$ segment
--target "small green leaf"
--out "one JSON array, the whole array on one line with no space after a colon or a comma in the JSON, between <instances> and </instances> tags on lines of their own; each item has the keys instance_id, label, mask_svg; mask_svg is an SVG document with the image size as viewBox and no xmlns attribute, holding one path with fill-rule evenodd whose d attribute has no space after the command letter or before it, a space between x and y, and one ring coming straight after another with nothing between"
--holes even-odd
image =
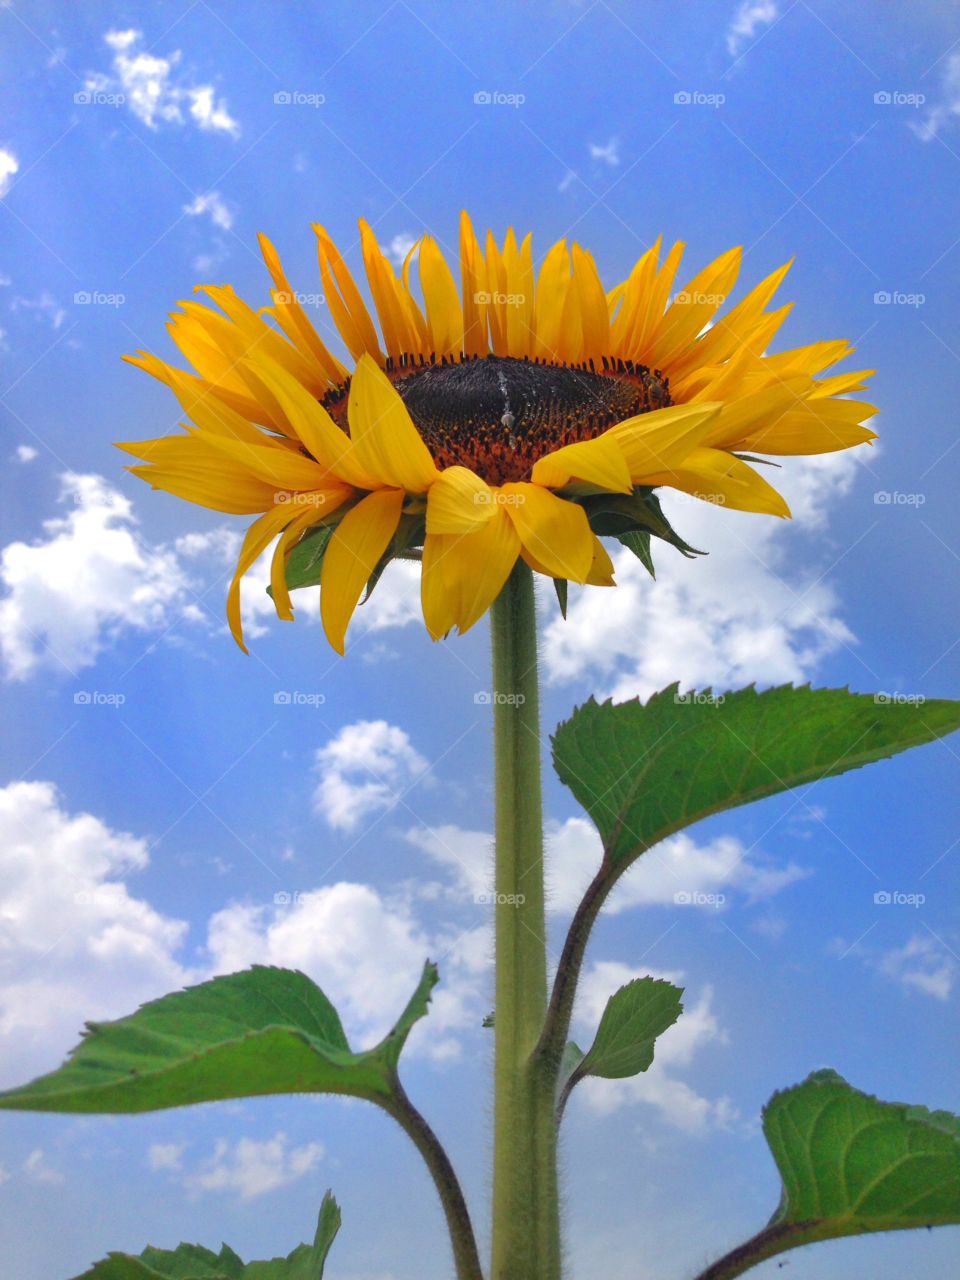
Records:
<instances>
[{"instance_id":1,"label":"small green leaf","mask_svg":"<svg viewBox=\"0 0 960 1280\"><path fill-rule=\"evenodd\" d=\"M396 533L375 567L367 583L366 590L360 603L365 604L370 598L388 564L395 558L411 548L422 545L425 537L425 520L422 514L411 515L403 514L400 519Z\"/></svg>"},{"instance_id":2,"label":"small green leaf","mask_svg":"<svg viewBox=\"0 0 960 1280\"><path fill-rule=\"evenodd\" d=\"M581 499L591 527L598 536L615 536L619 538L624 534L636 531L645 531L668 542L689 558L704 554L689 545L673 528L665 516L656 493L651 487L637 486L631 495L605 494Z\"/></svg>"},{"instance_id":3,"label":"small green leaf","mask_svg":"<svg viewBox=\"0 0 960 1280\"><path fill-rule=\"evenodd\" d=\"M310 528L293 548L287 557L285 576L288 589L292 590L320 584L323 560L334 529L334 525L324 525ZM273 594L268 586L268 594Z\"/></svg>"},{"instance_id":4,"label":"small green leaf","mask_svg":"<svg viewBox=\"0 0 960 1280\"><path fill-rule=\"evenodd\" d=\"M653 1061L655 1039L679 1019L683 1007L681 1001L683 990L664 980L647 977L634 980L619 989L608 1001L592 1046L584 1056L576 1071L578 1079L587 1074L612 1079L628 1077L647 1070Z\"/></svg>"},{"instance_id":5,"label":"small green leaf","mask_svg":"<svg viewBox=\"0 0 960 1280\"><path fill-rule=\"evenodd\" d=\"M92 1113L134 1113L229 1098L281 1093L330 1092L381 1102L394 1096L396 1060L414 1022L426 1013L431 991L438 979L436 967L428 963L415 993L396 1026L377 1047L362 1053L351 1052L337 1013L321 990L301 972L263 967L216 979L149 1003L129 1017L111 1023L89 1024L83 1039L60 1069L0 1095L0 1109Z\"/></svg>"},{"instance_id":6,"label":"small green leaf","mask_svg":"<svg viewBox=\"0 0 960 1280\"><path fill-rule=\"evenodd\" d=\"M619 535L618 539L622 545L631 551L641 562L647 570L652 578L656 578L654 563L652 557L650 542L651 534L645 530L632 530Z\"/></svg>"},{"instance_id":7,"label":"small green leaf","mask_svg":"<svg viewBox=\"0 0 960 1280\"><path fill-rule=\"evenodd\" d=\"M568 579L553 578L553 580L556 594L561 614L565 621L567 617L568 601Z\"/></svg>"},{"instance_id":8,"label":"small green leaf","mask_svg":"<svg viewBox=\"0 0 960 1280\"><path fill-rule=\"evenodd\" d=\"M182 1244L175 1250L169 1251L148 1247L137 1257L113 1252L75 1280L322 1280L326 1259L341 1222L339 1207L328 1191L321 1206L316 1234L313 1245L300 1244L287 1258L253 1262L246 1264L225 1244L218 1256L201 1246Z\"/></svg>"},{"instance_id":9,"label":"small green leaf","mask_svg":"<svg viewBox=\"0 0 960 1280\"><path fill-rule=\"evenodd\" d=\"M876 761L950 733L960 727L960 702L941 700L912 703L881 700L840 689L783 686L759 693L752 687L716 698L709 692L683 694L675 684L644 703L636 700L620 704L590 700L556 731L553 741L555 767L560 777L591 816L603 837L606 856L616 874L657 841L707 816Z\"/></svg>"}]
</instances>

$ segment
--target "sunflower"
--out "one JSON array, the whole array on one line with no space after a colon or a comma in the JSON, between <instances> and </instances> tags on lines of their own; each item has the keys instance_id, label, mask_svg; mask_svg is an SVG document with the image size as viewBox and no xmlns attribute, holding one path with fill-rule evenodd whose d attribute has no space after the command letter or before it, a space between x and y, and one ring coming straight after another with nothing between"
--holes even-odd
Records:
<instances>
[{"instance_id":1,"label":"sunflower","mask_svg":"<svg viewBox=\"0 0 960 1280\"><path fill-rule=\"evenodd\" d=\"M460 288L435 239L423 235L397 273L361 220L360 246L380 331L340 253L323 226L315 226L324 301L352 361L347 366L331 352L310 321L269 239L259 239L272 284L272 305L254 311L230 286L197 286L206 300L181 302L168 331L194 372L183 371L145 352L126 358L170 386L188 418L182 434L119 446L143 462L129 469L156 487L220 512L257 516L246 533L228 595L227 618L241 648L240 581L274 540L270 587L279 617L293 618L289 586L319 581L322 622L331 645L341 654L353 610L392 557L420 558L423 619L433 639L470 628L494 602L518 558L560 584L613 585L613 564L599 536L616 535L647 561L651 533L690 551L662 516L655 490L665 485L738 510L789 516L783 497L751 466L757 456L822 454L870 441L873 406L848 398L863 387L864 372L824 374L854 350L844 341L819 342L772 355L766 353L791 308L768 306L791 264L774 271L721 317L718 313L739 276L741 249L728 250L677 291L673 289L684 246L676 243L664 256L659 238L621 283L605 291L592 255L577 244L555 243L535 271L530 235L519 244L511 228L500 247L490 232L482 249L465 212L460 227ZM416 259L419 297L410 275Z\"/></svg>"}]
</instances>

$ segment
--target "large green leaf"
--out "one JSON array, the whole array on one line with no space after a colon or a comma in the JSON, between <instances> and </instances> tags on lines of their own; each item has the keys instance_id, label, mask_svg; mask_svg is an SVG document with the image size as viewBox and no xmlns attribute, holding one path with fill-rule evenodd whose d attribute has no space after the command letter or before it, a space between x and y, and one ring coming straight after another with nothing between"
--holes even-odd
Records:
<instances>
[{"instance_id":1,"label":"large green leaf","mask_svg":"<svg viewBox=\"0 0 960 1280\"><path fill-rule=\"evenodd\" d=\"M428 962L417 989L396 1026L376 1048L358 1054L351 1051L337 1013L322 991L304 973L262 966L216 979L146 1004L129 1017L111 1023L89 1024L85 1037L60 1069L0 1095L0 1108L66 1112L131 1113L235 1097L294 1092L331 1092L379 1101L394 1095L396 1061L412 1026L426 1011L438 971Z\"/></svg>"},{"instance_id":2,"label":"large green leaf","mask_svg":"<svg viewBox=\"0 0 960 1280\"><path fill-rule=\"evenodd\" d=\"M852 1087L836 1072L825 1070L814 1073L802 1084L774 1095L764 1112L764 1131L782 1177L783 1189L780 1207L764 1230L702 1273L701 1280L731 1280L766 1259L791 1248L823 1240L859 1234L960 1223L960 1118L945 1112L932 1112L923 1107L883 1102Z\"/></svg>"},{"instance_id":3,"label":"large green leaf","mask_svg":"<svg viewBox=\"0 0 960 1280\"><path fill-rule=\"evenodd\" d=\"M339 1207L328 1191L321 1206L316 1234L313 1245L301 1244L287 1258L245 1263L225 1244L217 1256L201 1246L182 1244L172 1252L149 1247L136 1257L126 1254L112 1253L75 1280L322 1280L325 1261L341 1223Z\"/></svg>"},{"instance_id":4,"label":"large green leaf","mask_svg":"<svg viewBox=\"0 0 960 1280\"><path fill-rule=\"evenodd\" d=\"M616 872L662 838L707 816L875 761L950 733L960 726L960 702L941 700L907 703L835 689L783 686L759 693L752 687L716 698L709 692L681 694L675 684L642 704L638 699L620 704L590 700L559 727L553 741L555 766L560 777L592 817L603 838L607 857Z\"/></svg>"}]
</instances>

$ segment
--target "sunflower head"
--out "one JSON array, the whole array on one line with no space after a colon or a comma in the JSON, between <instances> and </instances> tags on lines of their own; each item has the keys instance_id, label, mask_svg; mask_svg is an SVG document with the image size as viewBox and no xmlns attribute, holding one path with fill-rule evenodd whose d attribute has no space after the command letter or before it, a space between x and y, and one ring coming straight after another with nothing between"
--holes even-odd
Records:
<instances>
[{"instance_id":1,"label":"sunflower head","mask_svg":"<svg viewBox=\"0 0 960 1280\"><path fill-rule=\"evenodd\" d=\"M157 487L218 511L256 516L246 533L228 596L228 618L241 647L240 581L272 542L271 589L279 617L292 619L290 588L319 583L322 620L330 642L341 654L351 614L393 557L419 558L424 622L434 639L473 626L497 597L518 558L557 582L613 586L613 564L600 538L616 537L648 563L652 535L692 553L663 517L656 491L665 485L738 510L786 517L788 506L752 464L758 455L814 454L847 448L874 438L864 422L876 409L849 396L862 388L866 373L827 373L853 350L845 341L822 342L772 355L767 352L790 307L769 307L789 263L721 312L740 272L740 250L725 252L678 291L673 286L684 246L676 243L664 256L659 239L636 263L626 280L605 291L591 255L576 244L556 243L535 269L530 235L519 244L511 229L500 247L489 232L482 250L467 214L461 215L459 285L434 238L423 236L396 271L361 221L360 246L374 308L370 309L326 230L316 225L320 277L332 321L351 358L345 363L332 353L306 314L266 236L260 242L272 281L271 304L254 311L228 286L203 286L206 302L184 301L172 315L168 330L192 370L182 370L144 352L128 359L169 385L188 418L181 434L119 446L142 461L129 469Z\"/></svg>"}]
</instances>

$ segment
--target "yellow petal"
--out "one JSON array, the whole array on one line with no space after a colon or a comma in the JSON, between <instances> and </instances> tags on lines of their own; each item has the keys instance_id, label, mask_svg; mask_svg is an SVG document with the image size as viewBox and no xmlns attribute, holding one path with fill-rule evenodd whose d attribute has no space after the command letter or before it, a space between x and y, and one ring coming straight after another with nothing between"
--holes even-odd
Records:
<instances>
[{"instance_id":1,"label":"yellow petal","mask_svg":"<svg viewBox=\"0 0 960 1280\"><path fill-rule=\"evenodd\" d=\"M463 313L463 330L462 349L467 356L485 355L488 350L486 308L482 298L486 291L486 266L467 211L461 211L460 228L461 289Z\"/></svg>"},{"instance_id":2,"label":"yellow petal","mask_svg":"<svg viewBox=\"0 0 960 1280\"><path fill-rule=\"evenodd\" d=\"M428 534L466 534L478 529L487 523L494 514L496 496L487 483L466 467L452 466L441 472L428 491L426 529Z\"/></svg>"},{"instance_id":3,"label":"yellow petal","mask_svg":"<svg viewBox=\"0 0 960 1280\"><path fill-rule=\"evenodd\" d=\"M612 492L631 493L633 487L629 468L617 438L608 431L592 440L567 445L541 458L535 463L531 473L533 483L552 489L559 489L576 479Z\"/></svg>"},{"instance_id":4,"label":"yellow petal","mask_svg":"<svg viewBox=\"0 0 960 1280\"><path fill-rule=\"evenodd\" d=\"M275 537L297 514L296 510L286 506L278 506L268 511L252 524L247 531L241 549L235 573L229 588L227 600L227 616L230 629L236 642L244 652L248 651L243 639L240 594L240 583L243 576Z\"/></svg>"},{"instance_id":5,"label":"yellow petal","mask_svg":"<svg viewBox=\"0 0 960 1280\"><path fill-rule=\"evenodd\" d=\"M587 580L593 560L593 535L583 508L576 504L558 497L549 490L530 483L510 483L500 487L498 503L503 505L515 528L524 547L544 565L548 574L582 583Z\"/></svg>"},{"instance_id":6,"label":"yellow petal","mask_svg":"<svg viewBox=\"0 0 960 1280\"><path fill-rule=\"evenodd\" d=\"M520 539L505 509L499 506L481 528L466 534L428 534L425 544L422 570L421 597L425 623L432 639L439 639L456 626L462 634L480 619L500 593L516 561L520 546Z\"/></svg>"},{"instance_id":7,"label":"yellow petal","mask_svg":"<svg viewBox=\"0 0 960 1280\"><path fill-rule=\"evenodd\" d=\"M676 295L659 328L650 356L650 362L658 367L670 368L672 360L695 342L706 324L717 312L736 282L742 258L742 248L738 247L726 252L693 278L686 287Z\"/></svg>"},{"instance_id":8,"label":"yellow petal","mask_svg":"<svg viewBox=\"0 0 960 1280\"><path fill-rule=\"evenodd\" d=\"M647 476L666 467L676 465L707 436L719 410L719 405L677 405L637 416L613 427L605 434L614 438L623 453L633 483L650 483Z\"/></svg>"},{"instance_id":9,"label":"yellow petal","mask_svg":"<svg viewBox=\"0 0 960 1280\"><path fill-rule=\"evenodd\" d=\"M359 360L350 388L348 410L351 443L360 466L382 484L404 489L410 493L424 493L439 475L429 451L419 434L401 398L386 376L368 355Z\"/></svg>"},{"instance_id":10,"label":"yellow petal","mask_svg":"<svg viewBox=\"0 0 960 1280\"><path fill-rule=\"evenodd\" d=\"M275 286L272 294L277 322L292 343L298 346L303 355L314 362L320 372L333 387L346 379L346 369L327 349L308 318L290 285L277 252L271 241L262 232L258 238L262 254Z\"/></svg>"},{"instance_id":11,"label":"yellow petal","mask_svg":"<svg viewBox=\"0 0 960 1280\"><path fill-rule=\"evenodd\" d=\"M336 528L324 557L321 575L321 617L325 632L332 647L342 655L347 627L366 584L397 529L404 499L404 493L398 489L385 489L369 495L348 511Z\"/></svg>"},{"instance_id":12,"label":"yellow petal","mask_svg":"<svg viewBox=\"0 0 960 1280\"><path fill-rule=\"evenodd\" d=\"M316 511L306 507L287 527L279 539L271 563L271 589L277 616L282 620L289 621L293 619L293 610L286 580L286 565L288 552L304 530L327 513L326 508Z\"/></svg>"},{"instance_id":13,"label":"yellow petal","mask_svg":"<svg viewBox=\"0 0 960 1280\"><path fill-rule=\"evenodd\" d=\"M691 453L679 467L650 478L650 483L674 487L704 500L735 509L789 518L790 510L783 497L749 465L725 451L709 448L698 448Z\"/></svg>"},{"instance_id":14,"label":"yellow petal","mask_svg":"<svg viewBox=\"0 0 960 1280\"><path fill-rule=\"evenodd\" d=\"M561 330L564 304L571 281L570 257L565 240L553 245L545 257L538 276L535 294L535 338L534 355L550 361L560 360Z\"/></svg>"},{"instance_id":15,"label":"yellow petal","mask_svg":"<svg viewBox=\"0 0 960 1280\"><path fill-rule=\"evenodd\" d=\"M312 224L318 243L318 257L325 298L339 332L355 361L367 352L381 363L383 359L375 328L354 280L332 239L320 224Z\"/></svg>"},{"instance_id":16,"label":"yellow petal","mask_svg":"<svg viewBox=\"0 0 960 1280\"><path fill-rule=\"evenodd\" d=\"M463 334L463 316L456 284L442 253L432 237L425 236L421 243L419 255L419 270L432 351L438 355L460 354Z\"/></svg>"},{"instance_id":17,"label":"yellow petal","mask_svg":"<svg viewBox=\"0 0 960 1280\"><path fill-rule=\"evenodd\" d=\"M572 259L575 287L579 303L583 335L582 358L593 360L599 366L601 358L610 353L609 312L605 293L592 255L575 243L572 247Z\"/></svg>"}]
</instances>

